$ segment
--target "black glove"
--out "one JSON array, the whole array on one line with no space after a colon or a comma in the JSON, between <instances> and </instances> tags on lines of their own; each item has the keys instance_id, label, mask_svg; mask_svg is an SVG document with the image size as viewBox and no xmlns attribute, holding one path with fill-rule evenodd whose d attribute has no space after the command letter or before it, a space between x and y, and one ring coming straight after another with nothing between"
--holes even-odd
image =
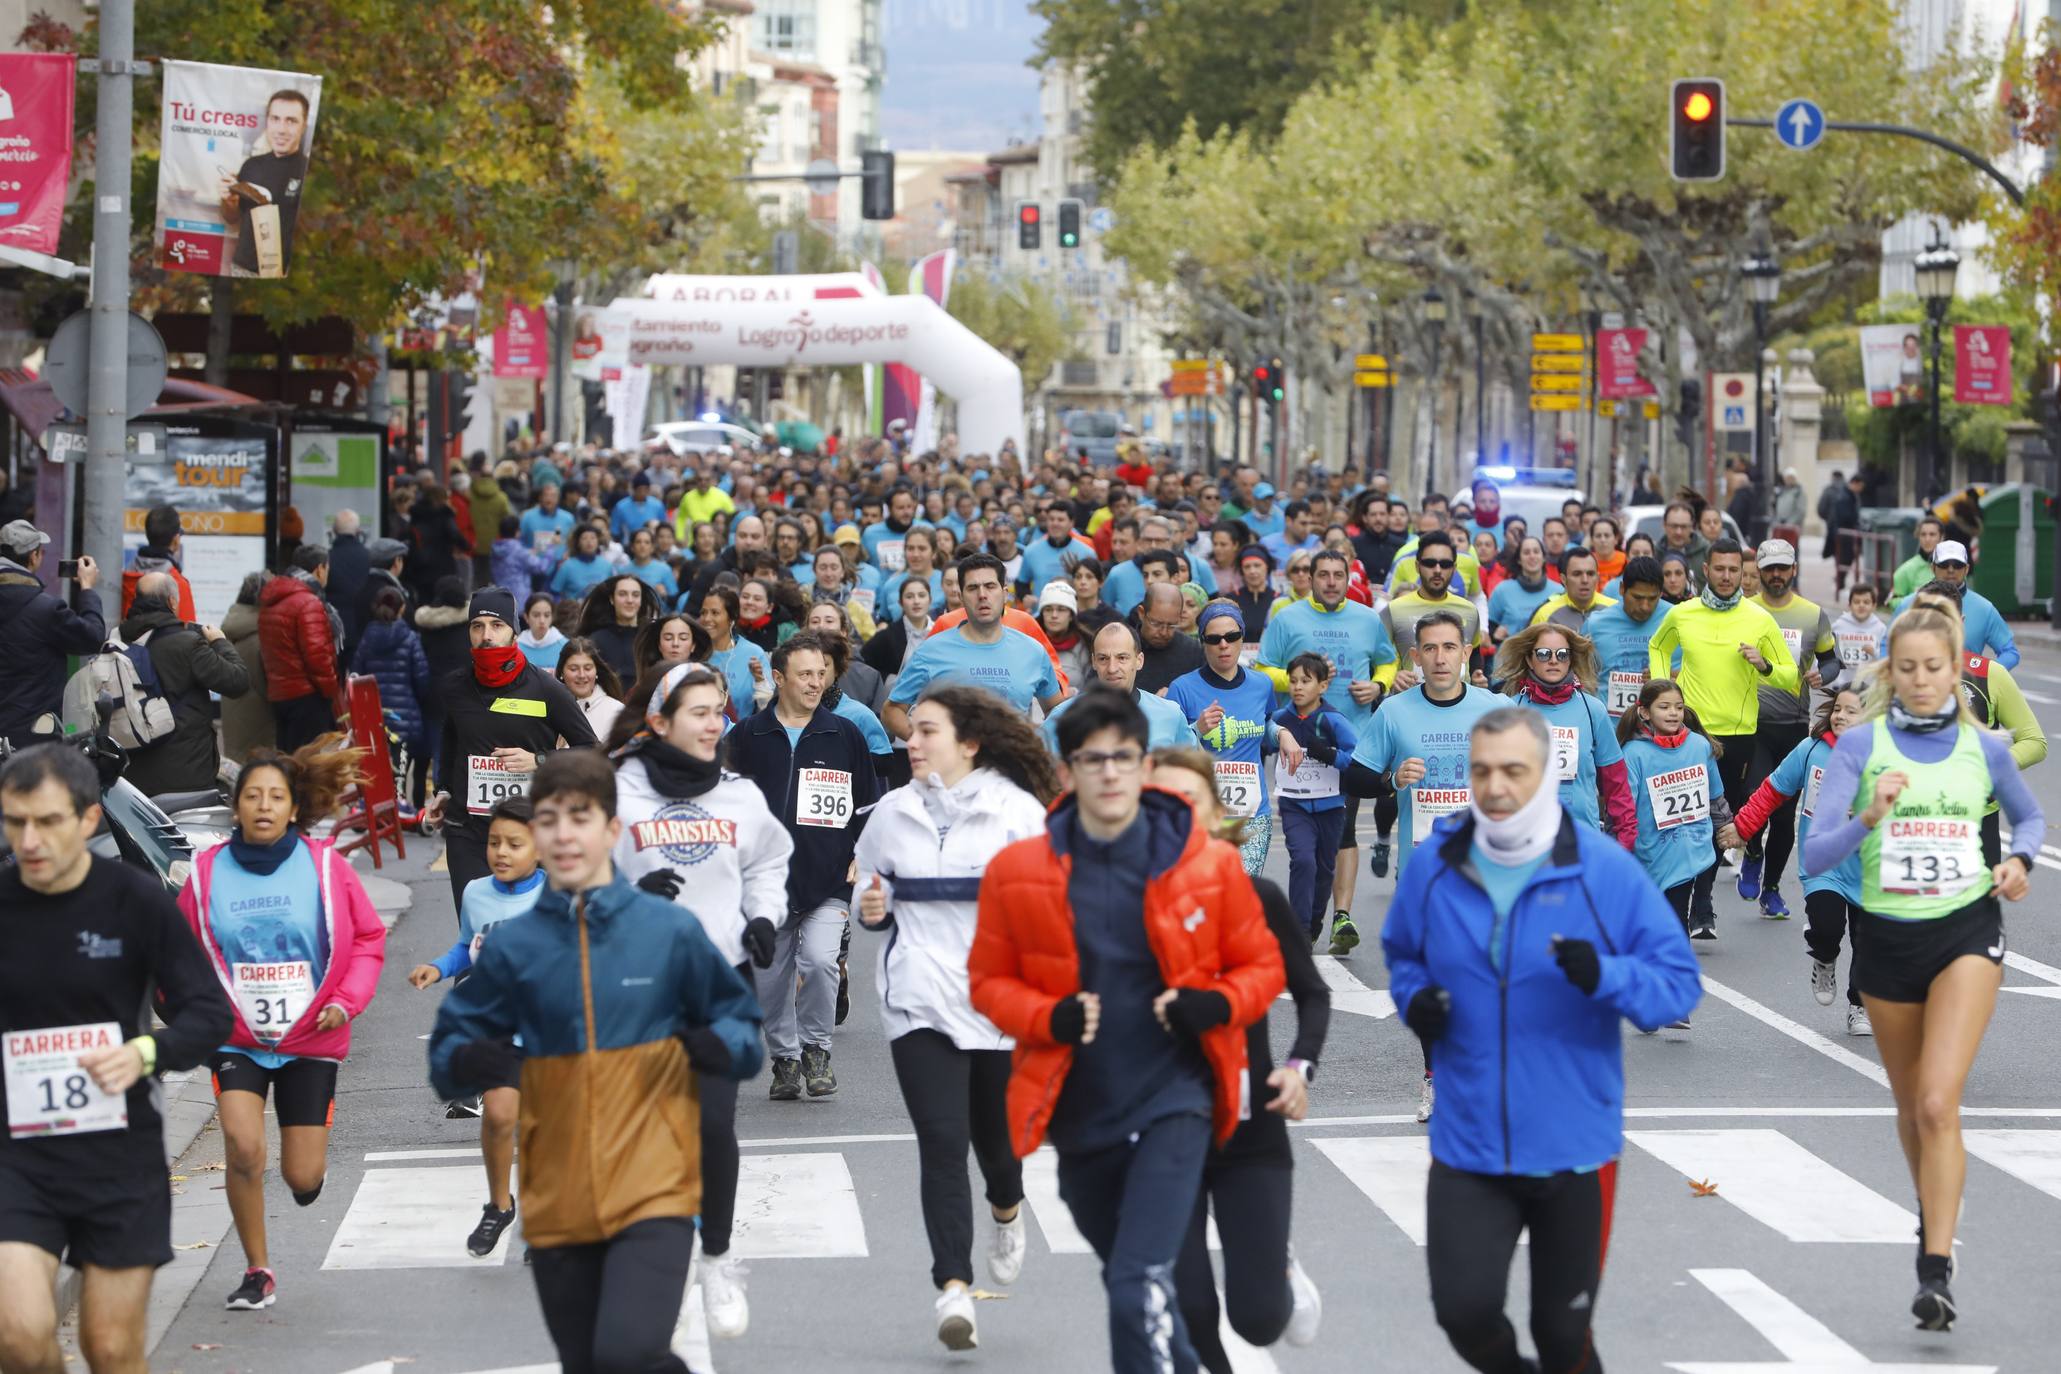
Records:
<instances>
[{"instance_id":1,"label":"black glove","mask_svg":"<svg viewBox=\"0 0 2061 1374\"><path fill-rule=\"evenodd\" d=\"M748 921L742 937L742 943L754 966L760 969L769 968L774 958L776 930L772 923L764 917L755 917Z\"/></svg>"},{"instance_id":2,"label":"black glove","mask_svg":"<svg viewBox=\"0 0 2061 1374\"><path fill-rule=\"evenodd\" d=\"M692 1027L678 1036L686 1051L690 1063L701 1075L728 1076L734 1068L734 1059L729 1048L709 1026Z\"/></svg>"},{"instance_id":3,"label":"black glove","mask_svg":"<svg viewBox=\"0 0 2061 1374\"><path fill-rule=\"evenodd\" d=\"M1405 1012L1405 1023L1427 1044L1440 1039L1445 1033L1450 1022L1451 1000L1449 992L1442 987L1428 986L1418 991L1411 1000Z\"/></svg>"},{"instance_id":4,"label":"black glove","mask_svg":"<svg viewBox=\"0 0 2061 1374\"><path fill-rule=\"evenodd\" d=\"M667 868L661 868L649 872L637 881L636 886L641 890L670 901L676 899L683 883L679 873Z\"/></svg>"},{"instance_id":5,"label":"black glove","mask_svg":"<svg viewBox=\"0 0 2061 1374\"><path fill-rule=\"evenodd\" d=\"M1600 980L1600 960L1593 944L1585 940L1556 937L1553 942L1554 959L1568 980L1586 995L1593 995Z\"/></svg>"},{"instance_id":6,"label":"black glove","mask_svg":"<svg viewBox=\"0 0 2061 1374\"><path fill-rule=\"evenodd\" d=\"M1055 1041L1064 1044L1079 1044L1086 1032L1086 1006L1075 996L1062 999L1052 1011L1049 1023L1050 1034Z\"/></svg>"},{"instance_id":7,"label":"black glove","mask_svg":"<svg viewBox=\"0 0 2061 1374\"><path fill-rule=\"evenodd\" d=\"M519 1080L524 1053L509 1041L496 1040L466 1041L453 1050L451 1062L454 1075L467 1084L499 1084Z\"/></svg>"},{"instance_id":8,"label":"black glove","mask_svg":"<svg viewBox=\"0 0 2061 1374\"><path fill-rule=\"evenodd\" d=\"M1312 737L1305 745L1305 751L1309 758L1324 766L1333 766L1338 756L1338 751L1336 743L1319 732L1313 732Z\"/></svg>"},{"instance_id":9,"label":"black glove","mask_svg":"<svg viewBox=\"0 0 2061 1374\"><path fill-rule=\"evenodd\" d=\"M1164 1015L1171 1029L1192 1036L1198 1036L1206 1030L1225 1024L1230 1019L1231 1007L1225 995L1215 990L1180 988L1164 1009Z\"/></svg>"}]
</instances>

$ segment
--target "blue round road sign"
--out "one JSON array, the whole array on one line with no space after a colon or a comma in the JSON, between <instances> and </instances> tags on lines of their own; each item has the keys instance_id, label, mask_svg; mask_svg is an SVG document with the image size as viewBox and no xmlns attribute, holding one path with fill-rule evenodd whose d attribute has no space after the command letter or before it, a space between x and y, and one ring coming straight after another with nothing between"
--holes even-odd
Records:
<instances>
[{"instance_id":1,"label":"blue round road sign","mask_svg":"<svg viewBox=\"0 0 2061 1374\"><path fill-rule=\"evenodd\" d=\"M1822 110L1814 101L1798 98L1783 102L1773 122L1778 138L1784 146L1797 151L1809 150L1820 141L1825 131L1826 121Z\"/></svg>"}]
</instances>

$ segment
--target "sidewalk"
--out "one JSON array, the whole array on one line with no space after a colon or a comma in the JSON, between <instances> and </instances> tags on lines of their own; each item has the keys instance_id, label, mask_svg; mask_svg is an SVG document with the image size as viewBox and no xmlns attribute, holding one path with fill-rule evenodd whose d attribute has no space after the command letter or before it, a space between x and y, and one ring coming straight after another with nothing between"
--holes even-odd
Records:
<instances>
[{"instance_id":1,"label":"sidewalk","mask_svg":"<svg viewBox=\"0 0 2061 1374\"><path fill-rule=\"evenodd\" d=\"M1799 548L1799 593L1817 603L1834 619L1845 611L1844 599L1833 597L1834 567L1832 560L1821 556L1822 540L1806 537L1806 543ZM2007 622L2013 636L2021 645L2046 649L2061 649L2061 634L2044 618L2011 618ZM1883 610L1885 620L1889 618L1886 606Z\"/></svg>"}]
</instances>

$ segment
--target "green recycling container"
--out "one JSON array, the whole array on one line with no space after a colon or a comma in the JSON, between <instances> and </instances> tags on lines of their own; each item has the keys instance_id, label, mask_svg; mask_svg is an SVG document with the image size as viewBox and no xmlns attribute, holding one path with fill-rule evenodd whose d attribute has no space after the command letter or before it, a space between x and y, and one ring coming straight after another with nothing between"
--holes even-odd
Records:
<instances>
[{"instance_id":1,"label":"green recycling container","mask_svg":"<svg viewBox=\"0 0 2061 1374\"><path fill-rule=\"evenodd\" d=\"M1970 580L1971 588L1989 599L2006 617L2041 614L2053 592L2055 518L2050 506L2051 492L2021 484L1992 487L1981 501L1983 527Z\"/></svg>"}]
</instances>

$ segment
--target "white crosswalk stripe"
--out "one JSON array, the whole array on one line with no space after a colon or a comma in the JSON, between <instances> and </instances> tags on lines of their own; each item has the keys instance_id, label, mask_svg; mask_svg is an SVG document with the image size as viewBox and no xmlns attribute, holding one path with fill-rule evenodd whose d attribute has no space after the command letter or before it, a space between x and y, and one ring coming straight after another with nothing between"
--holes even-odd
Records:
<instances>
[{"instance_id":1,"label":"white crosswalk stripe","mask_svg":"<svg viewBox=\"0 0 2061 1374\"><path fill-rule=\"evenodd\" d=\"M324 1260L324 1270L494 1266L502 1264L516 1242L507 1240L484 1258L471 1257L465 1244L472 1224L478 1221L485 1187L478 1169L414 1167L370 1170L364 1175Z\"/></svg>"},{"instance_id":2,"label":"white crosswalk stripe","mask_svg":"<svg viewBox=\"0 0 2061 1374\"><path fill-rule=\"evenodd\" d=\"M2056 1199L2061 1199L2061 1131L2014 1129L1979 1129L1963 1131L1964 1144L1969 1154Z\"/></svg>"},{"instance_id":3,"label":"white crosswalk stripe","mask_svg":"<svg viewBox=\"0 0 2061 1374\"><path fill-rule=\"evenodd\" d=\"M733 1236L733 1251L745 1260L830 1258L863 1258L868 1255L864 1225L849 1170L842 1152L817 1151L786 1154L749 1154L742 1158Z\"/></svg>"},{"instance_id":4,"label":"white crosswalk stripe","mask_svg":"<svg viewBox=\"0 0 2061 1374\"><path fill-rule=\"evenodd\" d=\"M1631 1132L1626 1139L1691 1179L1717 1181L1719 1197L1793 1241L1806 1243L1849 1242L1911 1244L1917 1222L1915 1215L1835 1168L1779 1131L1764 1129Z\"/></svg>"}]
</instances>

